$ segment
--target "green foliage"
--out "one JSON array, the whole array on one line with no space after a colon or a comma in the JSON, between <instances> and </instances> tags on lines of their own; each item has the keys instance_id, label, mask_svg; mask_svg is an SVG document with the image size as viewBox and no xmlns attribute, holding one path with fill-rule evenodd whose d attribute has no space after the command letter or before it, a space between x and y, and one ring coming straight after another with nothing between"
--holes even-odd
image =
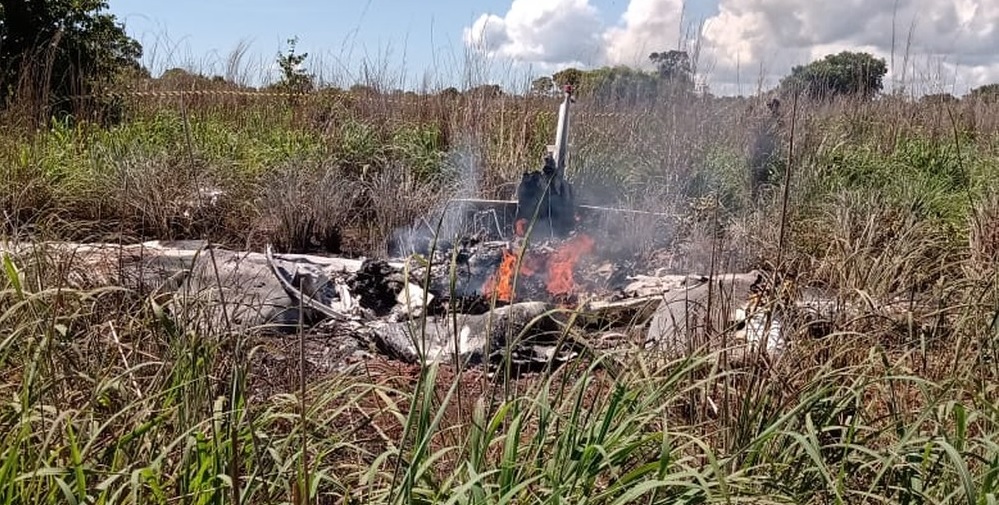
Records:
<instances>
[{"instance_id":1,"label":"green foliage","mask_svg":"<svg viewBox=\"0 0 999 505\"><path fill-rule=\"evenodd\" d=\"M658 96L660 83L656 75L624 66L615 67L604 67L586 73L581 88L582 92L587 92L599 100L628 104L643 104L654 103Z\"/></svg>"},{"instance_id":2,"label":"green foliage","mask_svg":"<svg viewBox=\"0 0 999 505\"><path fill-rule=\"evenodd\" d=\"M572 68L568 68L557 72L551 76L553 81L559 88L569 86L578 87L582 83L584 76L584 72L578 69Z\"/></svg>"},{"instance_id":3,"label":"green foliage","mask_svg":"<svg viewBox=\"0 0 999 505\"><path fill-rule=\"evenodd\" d=\"M895 352L877 335L836 334L835 339L802 339L791 360L771 364L768 371L719 369L717 354L661 362L648 352L609 352L595 361L579 360L530 378L484 381L476 374L427 363L412 372L388 372L385 363L363 363L310 379L301 397L294 378L306 362L274 364L260 354L274 352L251 337L198 326L186 314L206 308L190 297L174 300L180 310L166 311L157 298L117 289L83 291L65 286L47 260L4 254L0 281L0 359L9 400L0 411L0 499L4 503L172 503L183 497L189 503L518 503L655 504L766 503L993 503L999 470L999 412L994 405L994 385L977 366L973 339L933 344L935 356L954 360L937 380L914 374L920 350ZM935 310L955 317L967 337L976 329L957 301L941 300ZM859 247L842 266L873 252ZM296 501L294 489L307 480L310 484ZM906 272L921 268L906 261L897 262ZM285 367L267 377L264 365ZM895 239L889 247L906 247L906 241Z\"/></svg>"},{"instance_id":4,"label":"green foliage","mask_svg":"<svg viewBox=\"0 0 999 505\"><path fill-rule=\"evenodd\" d=\"M887 66L884 59L874 57L868 53L863 53L843 51L837 54L830 54L821 59L804 66L796 66L792 68L792 73L781 81L780 88L786 92L793 93L802 92L813 99L824 99L839 96L852 96L862 98L869 98L881 91L883 87L883 79L887 72Z\"/></svg>"},{"instance_id":5,"label":"green foliage","mask_svg":"<svg viewBox=\"0 0 999 505\"><path fill-rule=\"evenodd\" d=\"M235 87L233 83L226 81L224 77L216 75L210 77L199 73L192 72L182 68L171 68L164 71L157 80L150 81L170 91L190 90L201 90L216 89L224 87Z\"/></svg>"},{"instance_id":6,"label":"green foliage","mask_svg":"<svg viewBox=\"0 0 999 505\"><path fill-rule=\"evenodd\" d=\"M604 103L608 102L631 105L654 103L659 94L661 82L657 74L645 72L624 65L612 67L603 67L587 71L571 68L560 71L552 76L552 80L559 86L573 85L578 95L591 98Z\"/></svg>"},{"instance_id":7,"label":"green foliage","mask_svg":"<svg viewBox=\"0 0 999 505\"><path fill-rule=\"evenodd\" d=\"M650 54L649 59L655 65L659 77L667 88L671 91L680 91L689 92L693 90L693 73L690 58L686 51L674 50L663 52L654 52Z\"/></svg>"},{"instance_id":8,"label":"green foliage","mask_svg":"<svg viewBox=\"0 0 999 505\"><path fill-rule=\"evenodd\" d=\"M602 103L615 103L621 105L648 105L654 103L663 97L674 97L678 94L693 92L693 77L690 59L685 51L670 50L666 52L650 54L649 60L656 66L656 71L648 72L623 65L602 67L584 71L576 68L567 68L553 74L550 78L541 76L532 83L532 90L539 94L544 94L543 90L550 89L550 82L559 88L568 85L572 85L580 96L588 97Z\"/></svg>"},{"instance_id":9,"label":"green foliage","mask_svg":"<svg viewBox=\"0 0 999 505\"><path fill-rule=\"evenodd\" d=\"M719 146L710 146L705 154L704 165L685 181L684 194L694 198L700 198L713 195L717 197L722 205L730 209L734 209L746 203L747 197L748 178L745 172L745 162L738 154Z\"/></svg>"},{"instance_id":10,"label":"green foliage","mask_svg":"<svg viewBox=\"0 0 999 505\"><path fill-rule=\"evenodd\" d=\"M901 138L886 156L874 146L867 144L843 144L822 154L817 162L821 168L815 191L821 194L834 194L844 191L864 190L878 193L885 204L907 207L922 219L946 224L956 228L968 217L970 197L986 193L999 173L986 155L970 145L964 146L960 151L950 142L938 142L917 138Z\"/></svg>"},{"instance_id":11,"label":"green foliage","mask_svg":"<svg viewBox=\"0 0 999 505\"><path fill-rule=\"evenodd\" d=\"M446 152L443 135L439 128L431 125L423 126L411 126L407 125L397 130L391 140L391 145L395 147L399 159L420 182L427 182L432 180L440 174L442 165Z\"/></svg>"},{"instance_id":12,"label":"green foliage","mask_svg":"<svg viewBox=\"0 0 999 505\"><path fill-rule=\"evenodd\" d=\"M310 91L314 89L314 80L312 75L308 74L302 65L308 56L308 53L297 53L296 48L298 41L298 37L287 40L288 46L287 52L284 54L279 53L276 61L281 70L281 77L279 81L275 86L279 89L291 92L301 93Z\"/></svg>"},{"instance_id":13,"label":"green foliage","mask_svg":"<svg viewBox=\"0 0 999 505\"><path fill-rule=\"evenodd\" d=\"M79 273L39 244L0 252L0 391L0 503L295 503L300 482L309 503L583 503L591 505L693 503L995 503L999 469L995 306L994 261L970 261L959 230L970 207L999 180L992 138L967 132L935 138L921 122L891 131L850 114L810 112L800 124L793 206L787 263L798 266L803 282L834 288L832 304L845 310L828 318L832 333L813 339L813 326L788 320L793 346L781 359L741 367L717 354L667 361L623 338L593 359L581 357L559 369L513 378L441 366L403 366L372 359L334 371L323 367L337 334L309 342L323 357L298 363L281 350L289 339L262 339L196 323L189 316L209 309L186 294L165 298L121 289L79 289ZM504 170L514 173L550 139L554 118L548 109L510 117L511 107L454 112L457 89L404 106L363 112L344 104L318 127L288 104L178 110L160 104L109 130L58 120L33 138L0 137L0 199L6 217L47 205L47 218L29 222L43 233L48 222L92 220L127 236L130 212L143 224L177 218L172 197L203 184L221 187L238 202L229 227L244 247L258 218L283 228L287 248L310 241L317 231L333 240L345 220L379 220L383 236L394 229L386 211L422 215L412 201L426 197L432 182L464 172L465 157L448 164L449 135L475 129L483 144L473 153L484 180ZM583 101L574 129L576 150L570 175L622 199L642 195L665 206L701 195L752 225L721 230L748 237L750 248L772 247L777 205L747 206L745 132L728 107L656 108L652 113L593 116ZM640 78L611 69L590 75L603 83ZM296 381L300 373L308 379L303 397ZM711 248L732 248L724 236ZM886 116L871 102L871 116Z\"/></svg>"},{"instance_id":14,"label":"green foliage","mask_svg":"<svg viewBox=\"0 0 999 505\"><path fill-rule=\"evenodd\" d=\"M550 96L554 94L556 90L556 86L553 77L543 76L532 81L531 86L531 93L535 95L544 96Z\"/></svg>"},{"instance_id":15,"label":"green foliage","mask_svg":"<svg viewBox=\"0 0 999 505\"><path fill-rule=\"evenodd\" d=\"M994 103L999 102L999 83L993 83L991 84L987 84L970 90L968 97L980 100L986 103Z\"/></svg>"},{"instance_id":16,"label":"green foliage","mask_svg":"<svg viewBox=\"0 0 999 505\"><path fill-rule=\"evenodd\" d=\"M112 14L106 13L107 3L102 0L40 0L36 1L4 0L0 2L0 92L6 103L15 97L50 104L58 114L71 112L70 96L107 90L127 74L141 71L138 60L143 52L139 43L127 36L123 28Z\"/></svg>"}]
</instances>

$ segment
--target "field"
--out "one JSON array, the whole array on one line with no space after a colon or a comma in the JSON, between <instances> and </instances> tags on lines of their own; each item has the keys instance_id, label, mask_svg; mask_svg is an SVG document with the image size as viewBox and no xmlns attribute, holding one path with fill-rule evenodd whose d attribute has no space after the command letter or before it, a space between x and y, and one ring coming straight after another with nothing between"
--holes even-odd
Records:
<instances>
[{"instance_id":1,"label":"field","mask_svg":"<svg viewBox=\"0 0 999 505\"><path fill-rule=\"evenodd\" d=\"M676 274L778 269L798 285L828 288L839 302L865 308L832 321L818 336L809 328L787 328L793 345L782 358L764 367L731 370L707 355L667 363L629 347L531 376L503 378L472 368L406 366L377 356L337 372L315 373L302 358L271 360L268 348L284 344L295 358L305 335L282 343L216 328L198 330L191 322L166 314L156 296L120 289L82 289L69 285L63 266L39 257L4 255L0 289L0 502L5 503L934 503L999 503L999 105L973 101L921 101L885 96L873 101L783 102L779 121L772 118L763 98L666 100L650 107L579 100L573 120L570 177L584 202L662 212L675 217L634 232L629 251L641 261L668 254ZM381 256L392 233L450 197L510 198L523 171L537 168L554 131L557 99L480 94L393 94L362 90L294 96L229 93L172 94L153 89L121 99L121 120L104 127L95 122L50 122L36 130L15 109L2 119L0 159L4 244L57 240L123 242L196 237L234 248ZM762 149L775 157L767 186L754 196L746 164ZM776 124L775 149L757 147L761 128ZM198 206L199 190L218 191L216 205Z\"/></svg>"}]
</instances>

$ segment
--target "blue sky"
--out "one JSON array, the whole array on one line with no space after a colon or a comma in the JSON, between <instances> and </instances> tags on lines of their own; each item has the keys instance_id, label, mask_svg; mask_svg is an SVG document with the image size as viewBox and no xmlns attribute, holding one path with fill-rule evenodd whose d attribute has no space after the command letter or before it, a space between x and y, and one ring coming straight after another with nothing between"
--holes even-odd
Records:
<instances>
[{"instance_id":1,"label":"blue sky","mask_svg":"<svg viewBox=\"0 0 999 505\"><path fill-rule=\"evenodd\" d=\"M155 73L174 67L186 67L206 73L225 75L225 57L242 42L249 44L240 79L252 85L274 72L274 58L289 37L299 37L299 52L309 52L307 67L324 81L343 86L367 80L392 88L420 89L495 83L507 86L526 86L530 79L568 66L647 65L649 53L678 47L692 50L691 40L698 40L696 80L715 94L747 94L771 88L794 67L843 50L868 52L887 61L886 90L925 93L951 92L959 95L976 86L999 81L999 0L503 0L418 2L414 0L319 1L207 0L110 0L110 8L144 46L146 64ZM687 23L699 20L705 24L692 30Z\"/></svg>"},{"instance_id":2,"label":"blue sky","mask_svg":"<svg viewBox=\"0 0 999 505\"><path fill-rule=\"evenodd\" d=\"M299 52L309 52L313 65L325 71L359 77L363 64L394 79L405 75L408 87L419 87L423 75L428 74L444 79L460 77L466 48L462 32L484 13L505 14L510 8L511 0L486 0L475 2L456 0L437 0L433 2L402 0L335 1L297 0L282 2L256 0L177 0L169 2L142 0L110 0L110 9L126 26L128 32L144 44L147 63L154 72L177 66L190 66L207 72L222 68L224 58L242 41L249 44L247 67L252 67L250 79L261 77L261 67L269 66L278 50L285 47L285 41L295 35L299 38ZM628 0L589 0L607 25L617 22L628 6ZM692 15L709 15L717 9L717 0L693 0L686 7ZM546 72L526 66L518 66L527 74Z\"/></svg>"}]
</instances>

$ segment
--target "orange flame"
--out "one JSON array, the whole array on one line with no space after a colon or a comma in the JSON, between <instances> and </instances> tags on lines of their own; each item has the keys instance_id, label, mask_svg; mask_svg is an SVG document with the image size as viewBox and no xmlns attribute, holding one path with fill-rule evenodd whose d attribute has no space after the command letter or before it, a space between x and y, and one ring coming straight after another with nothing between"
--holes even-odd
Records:
<instances>
[{"instance_id":1,"label":"orange flame","mask_svg":"<svg viewBox=\"0 0 999 505\"><path fill-rule=\"evenodd\" d=\"M575 289L573 272L575 265L580 258L592 251L595 241L587 235L580 234L564 244L549 258L548 267L547 291L554 296L564 296L571 295Z\"/></svg>"},{"instance_id":2,"label":"orange flame","mask_svg":"<svg viewBox=\"0 0 999 505\"><path fill-rule=\"evenodd\" d=\"M504 250L501 262L497 270L488 278L483 287L483 294L488 297L495 295L498 300L508 302L512 301L513 295L513 280L517 257L514 253L509 250Z\"/></svg>"},{"instance_id":3,"label":"orange flame","mask_svg":"<svg viewBox=\"0 0 999 505\"><path fill-rule=\"evenodd\" d=\"M575 290L574 269L576 264L582 257L591 252L594 246L594 241L591 237L581 234L567 241L546 258L527 252L521 260L519 273L522 278L532 277L543 271L546 273L546 290L552 296L562 298L571 296ZM518 258L514 251L505 249L499 266L485 282L482 289L483 295L490 298L495 296L498 301L512 302L515 294L514 281Z\"/></svg>"}]
</instances>

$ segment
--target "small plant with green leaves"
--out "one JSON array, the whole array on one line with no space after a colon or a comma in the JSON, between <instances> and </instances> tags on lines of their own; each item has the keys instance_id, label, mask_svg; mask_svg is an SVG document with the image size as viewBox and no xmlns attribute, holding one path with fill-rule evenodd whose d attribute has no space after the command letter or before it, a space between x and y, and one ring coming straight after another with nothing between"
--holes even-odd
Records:
<instances>
[{"instance_id":1,"label":"small plant with green leaves","mask_svg":"<svg viewBox=\"0 0 999 505\"><path fill-rule=\"evenodd\" d=\"M734 367L724 350L667 361L629 341L523 377L432 363L401 364L377 355L336 369L306 353L313 346L330 352L327 335L309 334L304 326L285 338L234 332L196 317L212 308L195 293L161 293L80 284L95 268L48 246L66 240L111 242L193 237L244 249L279 243L282 249L382 255L385 239L448 199L467 173L481 195L508 197L524 169L536 167L555 123L550 100L545 96L517 97L488 86L473 93L381 94L382 84L290 101L239 97L130 98L124 122L112 128L52 120L31 135L15 128L0 131L0 260L0 429L0 503L594 503L996 503L999 478L999 329L995 219L997 214L996 115L973 101L940 104L846 99L791 107L797 124L793 145L779 120L774 148L782 175L754 200L747 185L752 100L711 98L631 107L578 101L568 177L597 203L664 212L623 231L641 253L627 256L644 267L687 274L776 264L806 292L821 289L840 310L819 325L787 321L788 354L758 366ZM203 188L221 190L224 202L185 218L183 202ZM288 89L297 89L305 56L292 45L281 66ZM709 243L684 257L670 247L700 238ZM587 342L604 336L567 328L562 336ZM640 336L645 329L638 322L621 333ZM552 81L582 77L566 70Z\"/></svg>"},{"instance_id":2,"label":"small plant with green leaves","mask_svg":"<svg viewBox=\"0 0 999 505\"><path fill-rule=\"evenodd\" d=\"M287 40L288 48L285 54L278 54L276 62L281 71L281 75L280 79L276 85L277 88L291 92L302 93L310 91L314 89L314 78L303 67L304 62L308 57L308 53L297 53L296 49L298 42L298 37Z\"/></svg>"}]
</instances>

